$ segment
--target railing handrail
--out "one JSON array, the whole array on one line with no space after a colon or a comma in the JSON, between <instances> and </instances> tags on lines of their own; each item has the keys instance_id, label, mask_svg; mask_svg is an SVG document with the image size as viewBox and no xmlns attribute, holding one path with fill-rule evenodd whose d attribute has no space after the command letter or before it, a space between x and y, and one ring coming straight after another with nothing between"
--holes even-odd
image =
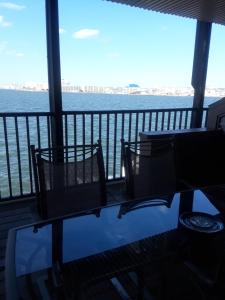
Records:
<instances>
[{"instance_id":1,"label":"railing handrail","mask_svg":"<svg viewBox=\"0 0 225 300\"><path fill-rule=\"evenodd\" d=\"M155 109L145 109L115 110L88 110L78 111L80 110L64 111L62 113L63 115L78 114L120 114L125 113L123 114L130 113L136 113L141 112L145 113L152 112L168 112L193 111L197 111L198 109L191 107L186 107L184 108L175 108ZM54 114L50 112L43 111L41 112L0 112L0 117L14 117L39 116L53 116ZM201 110L206 111L209 109L206 107Z\"/></svg>"},{"instance_id":2,"label":"railing handrail","mask_svg":"<svg viewBox=\"0 0 225 300\"><path fill-rule=\"evenodd\" d=\"M50 112L0 112L0 117L25 117L29 116L27 117L34 116L51 116L54 114Z\"/></svg>"},{"instance_id":3,"label":"railing handrail","mask_svg":"<svg viewBox=\"0 0 225 300\"><path fill-rule=\"evenodd\" d=\"M63 111L63 115L76 114L120 114L125 113L123 114L129 113L144 112L142 113L155 112L168 112L193 111L197 111L198 109L191 107L189 108L177 108L159 109L141 109L123 110L93 110L75 111ZM208 108L204 108L201 110L206 111L208 110Z\"/></svg>"}]
</instances>

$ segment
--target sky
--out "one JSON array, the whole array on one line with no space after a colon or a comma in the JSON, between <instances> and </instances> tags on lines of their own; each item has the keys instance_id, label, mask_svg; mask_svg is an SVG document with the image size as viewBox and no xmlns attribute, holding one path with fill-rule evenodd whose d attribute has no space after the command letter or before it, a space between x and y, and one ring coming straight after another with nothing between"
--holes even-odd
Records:
<instances>
[{"instance_id":1,"label":"sky","mask_svg":"<svg viewBox=\"0 0 225 300\"><path fill-rule=\"evenodd\" d=\"M61 76L64 80L76 85L117 86L126 86L132 83L138 84L142 87L190 87L194 49L196 24L195 20L158 13L101 0L59 0L59 18L61 62ZM11 83L40 82L47 82L47 62L45 16L45 0L15 0L11 2L0 0L0 85ZM207 87L225 87L225 26L213 24L211 42L207 81Z\"/></svg>"}]
</instances>

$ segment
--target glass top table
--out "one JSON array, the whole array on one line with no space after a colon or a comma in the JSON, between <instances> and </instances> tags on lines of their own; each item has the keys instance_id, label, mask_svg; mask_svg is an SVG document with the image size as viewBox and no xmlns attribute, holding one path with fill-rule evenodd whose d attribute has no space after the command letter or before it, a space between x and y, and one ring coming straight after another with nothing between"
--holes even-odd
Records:
<instances>
[{"instance_id":1,"label":"glass top table","mask_svg":"<svg viewBox=\"0 0 225 300\"><path fill-rule=\"evenodd\" d=\"M66 299L81 293L84 287L92 283L106 280L111 280L120 274L136 272L143 266L151 265L153 261L160 261L171 255L177 255L178 245L183 243L182 237L187 234L180 224L179 217L183 212L189 211L206 213L221 218L221 213L215 203L200 190L196 190L167 196L162 199L157 199L146 201L131 201L101 208L82 214L73 215L42 222L14 229L10 231L8 240L6 260L6 289L7 299L54 299L61 299L62 295ZM133 299L125 296L122 292L121 299ZM189 238L189 232L186 237Z\"/></svg>"}]
</instances>

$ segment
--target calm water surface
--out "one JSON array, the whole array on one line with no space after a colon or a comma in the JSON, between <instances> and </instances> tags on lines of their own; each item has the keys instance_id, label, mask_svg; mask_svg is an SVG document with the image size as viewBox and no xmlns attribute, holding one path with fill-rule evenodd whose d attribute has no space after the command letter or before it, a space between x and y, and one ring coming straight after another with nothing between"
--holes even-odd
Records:
<instances>
[{"instance_id":1,"label":"calm water surface","mask_svg":"<svg viewBox=\"0 0 225 300\"><path fill-rule=\"evenodd\" d=\"M30 181L31 170L29 167L28 142L27 127L29 124L29 134L30 144L42 147L48 147L48 137L46 117L39 117L39 125L41 134L38 144L38 126L37 119L33 117L29 118L28 123L24 117L17 118L18 134L16 132L16 124L14 118L6 118L8 152L9 154L7 162L5 137L5 133L3 120L0 116L0 190L2 198L10 196L10 184L12 187L11 194L15 196L22 193L28 193L32 192ZM192 107L193 97L152 96L127 95L88 94L80 93L63 93L63 108L65 111L108 110L128 110L166 108L179 108ZM40 112L49 111L48 96L48 92L34 92L7 90L0 90L0 112ZM109 120L109 131L107 134L107 119L106 114L102 116L102 125L101 136L104 159L108 161L106 173L110 179L113 175L120 176L121 166L121 148L122 116L118 113L117 120L117 130L115 139L115 120L111 114ZM81 145L84 141L83 132L85 136L85 143L91 143L91 120L89 115L85 119L85 132L82 128L82 116L77 116L76 121L76 142ZM143 117L141 113L136 123L136 115L133 113L132 125L129 130L129 115L124 116L124 138L134 140L136 132L143 131ZM75 141L74 124L74 120L73 116L68 117L68 143L72 145ZM99 121L98 116L94 117L93 136L95 142L99 137ZM146 116L145 123L146 126L144 130L149 130L150 116ZM205 106L217 100L217 98L206 98ZM155 118L154 113L151 118L152 128L151 130L155 130ZM172 118L175 117L171 113L171 127L174 123ZM167 117L165 116L164 124L167 129ZM159 125L162 120L162 116L159 116ZM10 171L11 184L8 175ZM183 117L182 126L185 121ZM138 128L135 127L138 122ZM109 152L107 156L107 148Z\"/></svg>"},{"instance_id":2,"label":"calm water surface","mask_svg":"<svg viewBox=\"0 0 225 300\"><path fill-rule=\"evenodd\" d=\"M168 96L122 95L100 94L72 93L63 93L63 110L77 110L81 111L88 110L110 110L123 109L121 110L130 109L144 109L167 108L175 108L192 107L193 101L193 97L187 96L188 97ZM0 90L0 112L20 112L24 111L31 112L40 111L49 111L48 96L48 92L32 92L8 90ZM206 97L205 104L206 108L210 104L218 99L213 97Z\"/></svg>"}]
</instances>

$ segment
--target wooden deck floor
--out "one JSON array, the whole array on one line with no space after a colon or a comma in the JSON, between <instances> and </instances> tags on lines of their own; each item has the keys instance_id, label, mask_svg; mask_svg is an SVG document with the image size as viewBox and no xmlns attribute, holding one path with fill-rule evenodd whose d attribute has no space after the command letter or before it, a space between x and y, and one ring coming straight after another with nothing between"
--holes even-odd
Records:
<instances>
[{"instance_id":1,"label":"wooden deck floor","mask_svg":"<svg viewBox=\"0 0 225 300\"><path fill-rule=\"evenodd\" d=\"M18 201L13 203L1 203L0 206L0 300L5 300L5 284L4 280L5 262L5 252L7 243L7 239L8 233L10 229L32 223L39 221L39 217L36 210L35 201L31 199L31 200ZM107 189L108 191L107 199L109 204L120 202L125 197L124 188L124 184L119 183L115 183L109 185Z\"/></svg>"},{"instance_id":2,"label":"wooden deck floor","mask_svg":"<svg viewBox=\"0 0 225 300\"><path fill-rule=\"evenodd\" d=\"M0 299L5 299L5 285L4 281L5 261L5 253L7 242L8 231L13 228L17 227L38 221L39 218L35 209L34 201L32 200L23 201L14 203L6 204L1 203L0 206Z\"/></svg>"}]
</instances>

